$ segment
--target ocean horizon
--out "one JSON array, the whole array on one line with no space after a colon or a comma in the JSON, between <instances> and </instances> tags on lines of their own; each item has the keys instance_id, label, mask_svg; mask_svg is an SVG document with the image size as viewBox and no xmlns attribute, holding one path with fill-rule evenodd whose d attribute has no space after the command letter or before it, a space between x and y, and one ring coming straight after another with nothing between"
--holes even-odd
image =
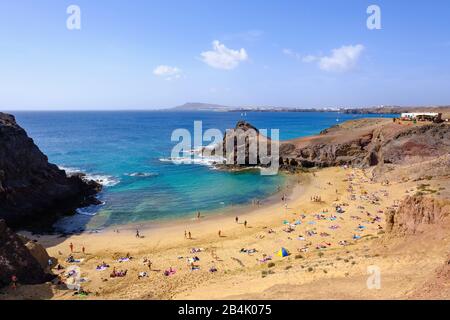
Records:
<instances>
[{"instance_id":1,"label":"ocean horizon","mask_svg":"<svg viewBox=\"0 0 450 320\"><path fill-rule=\"evenodd\" d=\"M81 172L104 185L104 191L99 195L102 205L79 209L77 216L65 218L57 224L61 228L77 227L81 224L96 228L193 216L198 212L215 212L235 206L249 204L254 200L262 200L276 193L286 181L285 175L263 176L258 171L230 172L215 170L209 161L199 161L192 164L174 164L170 158L172 149L176 143L170 140L173 130L181 128L193 132L194 121L202 121L203 130L214 128L223 131L233 128L239 120L245 120L260 129L279 129L281 141L317 134L327 128L348 120L371 117L392 117L396 115L344 114L333 112L246 112L165 112L159 111L114 111L26 112L13 112L18 122L52 162L68 172Z\"/></svg>"}]
</instances>

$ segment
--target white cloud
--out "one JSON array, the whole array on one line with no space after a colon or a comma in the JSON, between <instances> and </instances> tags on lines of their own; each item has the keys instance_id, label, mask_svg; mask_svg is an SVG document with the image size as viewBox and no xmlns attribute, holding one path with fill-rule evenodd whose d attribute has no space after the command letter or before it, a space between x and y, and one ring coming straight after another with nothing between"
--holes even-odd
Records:
<instances>
[{"instance_id":1,"label":"white cloud","mask_svg":"<svg viewBox=\"0 0 450 320\"><path fill-rule=\"evenodd\" d=\"M316 61L317 59L317 57L312 55L306 55L308 56L304 56L302 59L302 61L306 63L310 63Z\"/></svg>"},{"instance_id":2,"label":"white cloud","mask_svg":"<svg viewBox=\"0 0 450 320\"><path fill-rule=\"evenodd\" d=\"M233 50L228 48L217 40L212 43L213 47L213 51L208 51L201 53L202 61L214 68L220 69L229 70L236 68L239 64L241 62L248 60L248 56L246 51L243 47L239 50Z\"/></svg>"},{"instance_id":3,"label":"white cloud","mask_svg":"<svg viewBox=\"0 0 450 320\"><path fill-rule=\"evenodd\" d=\"M165 77L165 79L169 81L174 79L178 79L182 77L182 70L176 67L173 67L165 65L159 65L153 70L153 74L156 76Z\"/></svg>"},{"instance_id":4,"label":"white cloud","mask_svg":"<svg viewBox=\"0 0 450 320\"><path fill-rule=\"evenodd\" d=\"M322 70L329 71L346 71L353 68L356 64L360 57L363 50L364 50L364 46L360 44L353 46L343 46L337 49L333 49L331 55L320 58L319 66Z\"/></svg>"},{"instance_id":5,"label":"white cloud","mask_svg":"<svg viewBox=\"0 0 450 320\"><path fill-rule=\"evenodd\" d=\"M297 59L301 59L301 55L298 53L290 49L286 48L282 50L283 54L285 54L286 55Z\"/></svg>"},{"instance_id":6,"label":"white cloud","mask_svg":"<svg viewBox=\"0 0 450 320\"><path fill-rule=\"evenodd\" d=\"M365 48L362 44L355 45L343 46L339 48L333 50L329 56L315 56L311 55L303 57L302 61L306 63L317 62L320 69L325 71L332 72L344 72L353 69L356 65L361 55Z\"/></svg>"},{"instance_id":7,"label":"white cloud","mask_svg":"<svg viewBox=\"0 0 450 320\"><path fill-rule=\"evenodd\" d=\"M294 58L303 62L308 63L316 61L318 59L316 56L310 55L303 56L303 55L290 49L284 49L282 50L283 54L284 54L290 57Z\"/></svg>"}]
</instances>

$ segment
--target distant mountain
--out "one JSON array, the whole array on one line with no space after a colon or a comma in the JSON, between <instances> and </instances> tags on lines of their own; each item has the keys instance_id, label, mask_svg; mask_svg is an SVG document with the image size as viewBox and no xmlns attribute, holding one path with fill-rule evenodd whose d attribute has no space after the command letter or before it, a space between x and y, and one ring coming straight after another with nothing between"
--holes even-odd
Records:
<instances>
[{"instance_id":1,"label":"distant mountain","mask_svg":"<svg viewBox=\"0 0 450 320\"><path fill-rule=\"evenodd\" d=\"M200 103L185 103L185 104L170 109L170 110L175 111L229 111L235 109L234 107L225 106L216 104Z\"/></svg>"}]
</instances>

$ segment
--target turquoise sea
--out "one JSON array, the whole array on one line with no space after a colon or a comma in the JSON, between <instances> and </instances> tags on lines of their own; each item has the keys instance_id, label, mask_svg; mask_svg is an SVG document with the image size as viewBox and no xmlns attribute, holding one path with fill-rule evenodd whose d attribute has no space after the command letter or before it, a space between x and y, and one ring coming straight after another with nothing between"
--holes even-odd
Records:
<instances>
[{"instance_id":1,"label":"turquoise sea","mask_svg":"<svg viewBox=\"0 0 450 320\"><path fill-rule=\"evenodd\" d=\"M223 131L234 127L238 120L246 120L258 128L279 129L281 140L316 134L326 128L349 119L372 117L374 115L348 115L331 112L327 113L278 113L248 112L244 114L237 112L224 113L218 112L121 112L14 112L18 122L52 162L70 171L81 171L98 180L102 181L105 186L100 198L105 204L101 206L81 209L77 218L83 220L94 220L97 227L126 224L132 222L143 222L192 215L199 210L212 212L233 205L249 204L253 199L260 199L275 193L278 187L284 183L285 177L281 174L274 176L263 176L256 172L231 173L216 170L205 164L177 165L167 161L176 142L170 141L173 129L182 128L193 131L194 121L202 121L203 129L216 128Z\"/></svg>"}]
</instances>

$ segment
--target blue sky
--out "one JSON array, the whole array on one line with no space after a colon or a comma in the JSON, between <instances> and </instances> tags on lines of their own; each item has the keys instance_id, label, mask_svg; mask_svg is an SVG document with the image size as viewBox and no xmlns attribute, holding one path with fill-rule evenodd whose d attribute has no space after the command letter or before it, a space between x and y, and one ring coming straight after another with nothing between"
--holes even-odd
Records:
<instances>
[{"instance_id":1,"label":"blue sky","mask_svg":"<svg viewBox=\"0 0 450 320\"><path fill-rule=\"evenodd\" d=\"M61 110L76 109L150 109L180 105L186 102L205 102L236 106L267 105L289 107L308 107L386 105L450 105L450 0L423 1L303 0L180 0L176 1L136 0L132 1L98 0L0 0L0 110L39 109ZM377 4L381 10L381 30L369 30L366 26L367 6ZM81 8L81 30L69 30L66 26L68 6L73 4Z\"/></svg>"}]
</instances>

